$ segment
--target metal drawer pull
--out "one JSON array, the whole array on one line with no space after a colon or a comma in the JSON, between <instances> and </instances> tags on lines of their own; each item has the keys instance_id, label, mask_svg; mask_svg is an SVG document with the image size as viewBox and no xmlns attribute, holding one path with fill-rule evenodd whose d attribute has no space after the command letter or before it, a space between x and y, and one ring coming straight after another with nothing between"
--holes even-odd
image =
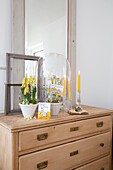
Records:
<instances>
[{"instance_id":1,"label":"metal drawer pull","mask_svg":"<svg viewBox=\"0 0 113 170\"><path fill-rule=\"evenodd\" d=\"M103 122L97 122L97 127L102 127L103 126Z\"/></svg>"},{"instance_id":2,"label":"metal drawer pull","mask_svg":"<svg viewBox=\"0 0 113 170\"><path fill-rule=\"evenodd\" d=\"M48 133L44 133L44 134L37 135L37 140L42 141L40 140L44 140L48 138Z\"/></svg>"},{"instance_id":3,"label":"metal drawer pull","mask_svg":"<svg viewBox=\"0 0 113 170\"><path fill-rule=\"evenodd\" d=\"M102 170L104 170L104 168L99 169Z\"/></svg>"},{"instance_id":4,"label":"metal drawer pull","mask_svg":"<svg viewBox=\"0 0 113 170\"><path fill-rule=\"evenodd\" d=\"M104 143L100 143L100 146L103 147L104 145Z\"/></svg>"},{"instance_id":5,"label":"metal drawer pull","mask_svg":"<svg viewBox=\"0 0 113 170\"><path fill-rule=\"evenodd\" d=\"M79 127L72 127L71 129L70 127L70 132L76 131L79 130Z\"/></svg>"},{"instance_id":6,"label":"metal drawer pull","mask_svg":"<svg viewBox=\"0 0 113 170\"><path fill-rule=\"evenodd\" d=\"M42 169L47 168L48 164L48 161L43 161L45 162L42 162L38 164L37 163L37 167L39 170Z\"/></svg>"},{"instance_id":7,"label":"metal drawer pull","mask_svg":"<svg viewBox=\"0 0 113 170\"><path fill-rule=\"evenodd\" d=\"M70 153L70 157L78 154L78 150L75 151Z\"/></svg>"}]
</instances>

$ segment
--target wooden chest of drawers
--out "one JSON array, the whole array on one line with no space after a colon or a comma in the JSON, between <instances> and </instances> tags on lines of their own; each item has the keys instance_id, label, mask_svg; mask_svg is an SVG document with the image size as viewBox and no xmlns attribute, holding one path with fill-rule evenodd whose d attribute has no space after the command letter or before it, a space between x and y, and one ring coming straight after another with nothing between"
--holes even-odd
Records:
<instances>
[{"instance_id":1,"label":"wooden chest of drawers","mask_svg":"<svg viewBox=\"0 0 113 170\"><path fill-rule=\"evenodd\" d=\"M74 169L81 170L110 170L111 168L112 129L112 111L105 109L101 109L92 107L84 106L84 108L90 113L87 115L75 115L71 116L64 112L59 113L59 115L53 117L49 120L36 120L24 121L22 115L4 116L0 116L0 170L35 170L39 169L56 170L70 170Z\"/></svg>"}]
</instances>

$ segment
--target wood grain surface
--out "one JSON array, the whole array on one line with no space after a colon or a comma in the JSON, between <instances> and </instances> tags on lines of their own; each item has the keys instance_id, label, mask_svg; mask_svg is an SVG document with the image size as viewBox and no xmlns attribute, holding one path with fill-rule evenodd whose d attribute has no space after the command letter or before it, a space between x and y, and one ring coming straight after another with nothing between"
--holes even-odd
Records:
<instances>
[{"instance_id":1,"label":"wood grain surface","mask_svg":"<svg viewBox=\"0 0 113 170\"><path fill-rule=\"evenodd\" d=\"M112 114L113 114L113 110L111 110L99 108L88 106L82 106L84 109L88 111L88 115L70 115L67 113L63 111L58 114L58 116L52 116L51 119L47 120L48 119L39 119L33 120L35 119L28 121L23 119L23 117L20 113L20 115L12 115L6 116L2 115L0 118L0 125L4 126L5 128L9 129L10 132L14 132L26 130L36 128L45 127L53 125L55 125L68 122L75 121L83 120L96 117L105 116Z\"/></svg>"},{"instance_id":2,"label":"wood grain surface","mask_svg":"<svg viewBox=\"0 0 113 170\"><path fill-rule=\"evenodd\" d=\"M47 146L54 145L59 141L62 143L65 142L66 139L71 139L71 141L75 139L82 138L85 136L89 135L93 135L96 133L101 132L101 133L106 130L109 131L111 128L111 123L108 124L108 122L111 122L111 116L105 116L107 117L102 117L80 121L70 123L62 124L59 125L42 128L31 130L24 131L19 133L19 151L37 147L37 149L43 146ZM39 135L43 135L47 133L48 137L42 140L38 140L37 137ZM102 126L98 127L98 123L102 123Z\"/></svg>"},{"instance_id":3,"label":"wood grain surface","mask_svg":"<svg viewBox=\"0 0 113 170\"><path fill-rule=\"evenodd\" d=\"M90 161L103 155L111 153L110 152L110 132L106 133L92 137L77 141L56 147L55 147L37 152L29 154L30 155L21 156L19 159L19 170L36 170L37 168L37 164L39 164L45 161L48 161L47 170L61 170L70 168L74 166L76 167L82 164ZM103 145L105 146L101 146L101 143L105 144Z\"/></svg>"}]
</instances>

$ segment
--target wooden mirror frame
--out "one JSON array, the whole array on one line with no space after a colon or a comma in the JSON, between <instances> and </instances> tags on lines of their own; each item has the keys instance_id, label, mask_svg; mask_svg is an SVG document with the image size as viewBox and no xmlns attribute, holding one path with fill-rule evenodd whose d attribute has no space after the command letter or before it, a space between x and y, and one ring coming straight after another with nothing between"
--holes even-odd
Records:
<instances>
[{"instance_id":1,"label":"wooden mirror frame","mask_svg":"<svg viewBox=\"0 0 113 170\"><path fill-rule=\"evenodd\" d=\"M67 17L67 59L68 59L71 66L72 85L72 104L75 105L76 103L76 0L67 0L68 7L67 14L68 14ZM18 53L25 54L25 0L12 0L12 37L12 52L14 53Z\"/></svg>"},{"instance_id":2,"label":"wooden mirror frame","mask_svg":"<svg viewBox=\"0 0 113 170\"><path fill-rule=\"evenodd\" d=\"M14 107L12 111L11 108L11 87L18 87L22 85L23 84L17 83L11 83L11 59L25 60L33 61L37 61L39 66L38 65L39 72L37 73L41 74L40 72L40 62L43 60L41 60L42 58L40 57L27 55L21 54L7 53L6 56L6 66L7 64L6 71L6 77L5 92L5 112L6 116L8 114L18 112L16 113L20 112L20 109L14 109ZM37 83L38 89L40 93L40 88ZM40 94L37 94L38 97L40 97ZM13 95L14 100L15 99L15 95ZM15 71L14 67L13 68ZM43 75L39 75L41 76Z\"/></svg>"}]
</instances>

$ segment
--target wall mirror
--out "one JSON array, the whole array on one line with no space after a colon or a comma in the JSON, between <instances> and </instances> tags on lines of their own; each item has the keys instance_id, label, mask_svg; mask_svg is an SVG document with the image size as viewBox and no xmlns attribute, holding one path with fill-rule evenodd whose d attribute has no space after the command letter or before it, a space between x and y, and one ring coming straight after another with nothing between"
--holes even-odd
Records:
<instances>
[{"instance_id":1,"label":"wall mirror","mask_svg":"<svg viewBox=\"0 0 113 170\"><path fill-rule=\"evenodd\" d=\"M67 0L61 0L63 1L57 0L25 0L25 53L26 55L42 57L46 53L52 52L61 54L67 57ZM10 82L14 86L16 82L17 83L21 84L21 81L22 77L27 76L29 79L30 75L32 75L36 77L37 80L37 74L35 73L37 69L37 65L35 61L30 60L26 60L22 61L18 59L12 58L10 59L14 60L10 63L12 63L12 75L13 75ZM12 105L8 107L11 109L9 109L5 109L6 111L4 112L8 113L8 111L7 110L10 112L18 110L19 108L18 104L19 102L20 87L13 87L9 87L7 91L8 91L7 95L11 93L10 99L13 99L9 102L8 103L6 99L5 101L5 105ZM21 70L20 68L21 65ZM16 77L15 75L16 72Z\"/></svg>"},{"instance_id":2,"label":"wall mirror","mask_svg":"<svg viewBox=\"0 0 113 170\"><path fill-rule=\"evenodd\" d=\"M75 69L75 58L71 56L75 56L75 30L76 14L75 16L76 1L74 0L31 0L22 0L20 1L16 0L12 0L12 35L12 53L19 54L23 54L35 56L43 56L44 53L53 52L61 54L65 56L66 58L71 59L74 75L72 72L73 86L75 89L76 85L76 84L74 79L76 70ZM15 67L15 74L13 75L13 79L19 78L19 81L21 74L18 78L16 68L20 66L22 65L24 66L20 68L24 70L24 73L30 65L29 61L25 61L25 63L21 63L19 64L16 60L16 64L14 61L12 67ZM0 106L0 113L4 113L5 99L5 90L6 76L4 76L1 85L3 90L2 91L2 98ZM0 73L1 74L7 75L6 74L6 67L4 67ZM75 91L74 89L73 93L74 99L75 97ZM35 67L36 63L34 63L32 67L33 68ZM30 75L30 71L28 71L27 74ZM13 96L15 95L13 92ZM21 83L20 81L18 82Z\"/></svg>"}]
</instances>

